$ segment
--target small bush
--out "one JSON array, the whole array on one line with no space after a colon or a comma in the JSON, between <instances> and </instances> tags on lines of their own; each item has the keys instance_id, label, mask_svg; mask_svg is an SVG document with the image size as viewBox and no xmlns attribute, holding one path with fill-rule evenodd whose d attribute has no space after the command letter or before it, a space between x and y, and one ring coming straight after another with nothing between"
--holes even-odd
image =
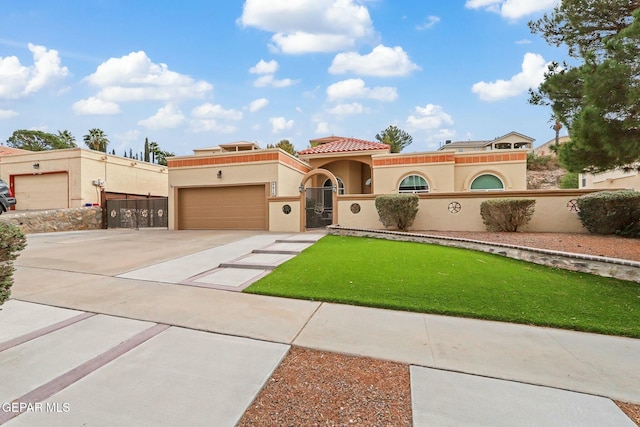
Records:
<instances>
[{"instance_id":1,"label":"small bush","mask_svg":"<svg viewBox=\"0 0 640 427\"><path fill-rule=\"evenodd\" d=\"M481 203L481 215L488 231L498 231L515 232L529 222L534 212L535 200L529 199L493 199Z\"/></svg>"},{"instance_id":2,"label":"small bush","mask_svg":"<svg viewBox=\"0 0 640 427\"><path fill-rule=\"evenodd\" d=\"M22 231L16 226L8 223L0 222L0 306L10 297L10 289L13 284L13 271L14 273L13 261L18 257L19 253L26 245L26 239Z\"/></svg>"},{"instance_id":3,"label":"small bush","mask_svg":"<svg viewBox=\"0 0 640 427\"><path fill-rule=\"evenodd\" d=\"M384 195L375 197L375 204L380 220L386 228L396 228L401 231L406 231L413 223L418 211L418 207L419 197L414 194L396 194L392 195Z\"/></svg>"},{"instance_id":4,"label":"small bush","mask_svg":"<svg viewBox=\"0 0 640 427\"><path fill-rule=\"evenodd\" d=\"M582 196L577 199L577 203L579 210L578 215L584 227L590 232L596 234L615 234L632 237L640 237L640 192L632 190L622 190L618 191L606 191L594 193Z\"/></svg>"},{"instance_id":5,"label":"small bush","mask_svg":"<svg viewBox=\"0 0 640 427\"><path fill-rule=\"evenodd\" d=\"M579 174L575 172L568 172L561 177L559 187L562 189L568 189L579 188Z\"/></svg>"}]
</instances>

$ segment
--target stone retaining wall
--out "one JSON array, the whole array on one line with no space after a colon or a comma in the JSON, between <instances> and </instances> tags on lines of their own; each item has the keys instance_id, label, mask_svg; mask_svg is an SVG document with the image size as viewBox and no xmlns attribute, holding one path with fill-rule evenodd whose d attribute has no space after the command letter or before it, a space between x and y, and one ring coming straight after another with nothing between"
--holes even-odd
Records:
<instances>
[{"instance_id":1,"label":"stone retaining wall","mask_svg":"<svg viewBox=\"0 0 640 427\"><path fill-rule=\"evenodd\" d=\"M469 249L491 253L552 267L598 275L606 277L611 277L629 281L640 282L640 262L629 261L589 255L571 254L563 252L541 249L528 248L504 244L482 242L474 240L400 232L395 231L349 228L337 226L327 226L329 234L345 236L352 236L382 238L392 240L420 242Z\"/></svg>"},{"instance_id":2,"label":"stone retaining wall","mask_svg":"<svg viewBox=\"0 0 640 427\"><path fill-rule=\"evenodd\" d=\"M103 228L102 219L102 207L82 207L80 208L56 209L37 211L6 212L0 215L0 221L13 224L21 228L25 234L61 231L88 230L99 229Z\"/></svg>"}]
</instances>

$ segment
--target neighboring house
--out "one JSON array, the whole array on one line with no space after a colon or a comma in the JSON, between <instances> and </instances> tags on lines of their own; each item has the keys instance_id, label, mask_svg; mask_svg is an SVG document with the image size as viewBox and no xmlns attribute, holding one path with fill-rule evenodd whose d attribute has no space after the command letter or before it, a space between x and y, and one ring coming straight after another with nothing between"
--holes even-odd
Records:
<instances>
[{"instance_id":1,"label":"neighboring house","mask_svg":"<svg viewBox=\"0 0 640 427\"><path fill-rule=\"evenodd\" d=\"M603 190L618 189L634 189L640 192L640 172L637 170L640 165L636 164L633 169L626 172L620 169L606 172L599 174L579 174L579 189L599 189Z\"/></svg>"},{"instance_id":2,"label":"neighboring house","mask_svg":"<svg viewBox=\"0 0 640 427\"><path fill-rule=\"evenodd\" d=\"M9 184L17 200L16 210L29 210L80 207L90 205L101 205L104 199L115 198L167 196L168 188L168 171L167 167L80 148L32 152L31 151L8 155L3 155L0 149L0 177Z\"/></svg>"},{"instance_id":3,"label":"neighboring house","mask_svg":"<svg viewBox=\"0 0 640 427\"><path fill-rule=\"evenodd\" d=\"M552 146L556 145L556 139L554 138L537 147L533 149L534 154L538 156L551 156L555 157L557 156L556 152L552 148ZM567 136L563 136L558 138L557 145L559 146L569 141L571 137Z\"/></svg>"},{"instance_id":4,"label":"neighboring house","mask_svg":"<svg viewBox=\"0 0 640 427\"><path fill-rule=\"evenodd\" d=\"M299 152L297 158L279 149L234 149L232 144L221 145L226 150L196 149L193 155L168 158L169 176L169 229L255 229L275 231L300 231L309 228L338 223L337 198L352 195L365 195L399 193L450 193L476 191L526 190L526 161L527 147L501 152L466 152L446 151L415 153L390 153L388 144L336 136L311 140L311 147Z\"/></svg>"},{"instance_id":5,"label":"neighboring house","mask_svg":"<svg viewBox=\"0 0 640 427\"><path fill-rule=\"evenodd\" d=\"M511 132L507 134L492 140L468 141L456 141L454 142L447 140L444 145L439 148L439 150L454 150L459 152L478 151L508 150L519 149L527 149L531 152L535 139L516 132Z\"/></svg>"}]
</instances>

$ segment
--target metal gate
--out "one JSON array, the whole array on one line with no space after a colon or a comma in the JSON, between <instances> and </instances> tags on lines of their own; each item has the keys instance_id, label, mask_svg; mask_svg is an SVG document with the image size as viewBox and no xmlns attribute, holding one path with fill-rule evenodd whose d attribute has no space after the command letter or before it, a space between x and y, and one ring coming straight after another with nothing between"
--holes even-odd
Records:
<instances>
[{"instance_id":1,"label":"metal gate","mask_svg":"<svg viewBox=\"0 0 640 427\"><path fill-rule=\"evenodd\" d=\"M147 199L114 199L106 200L106 206L107 224L108 228L136 228L134 229L153 227L168 227L168 198L149 198Z\"/></svg>"},{"instance_id":2,"label":"metal gate","mask_svg":"<svg viewBox=\"0 0 640 427\"><path fill-rule=\"evenodd\" d=\"M312 228L323 228L333 223L333 192L332 187L319 187L317 188L306 188L306 202L305 207L306 217L306 221L305 225L307 229Z\"/></svg>"}]
</instances>

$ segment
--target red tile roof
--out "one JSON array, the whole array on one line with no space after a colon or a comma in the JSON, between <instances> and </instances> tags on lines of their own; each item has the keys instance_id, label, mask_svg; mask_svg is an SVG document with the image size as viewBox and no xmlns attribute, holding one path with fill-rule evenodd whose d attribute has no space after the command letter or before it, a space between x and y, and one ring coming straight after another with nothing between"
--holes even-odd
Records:
<instances>
[{"instance_id":1,"label":"red tile roof","mask_svg":"<svg viewBox=\"0 0 640 427\"><path fill-rule=\"evenodd\" d=\"M351 138L343 138L338 140L302 150L297 153L300 155L325 154L332 153L360 151L377 150L389 150L390 146L387 144L383 144L375 142Z\"/></svg>"},{"instance_id":2,"label":"red tile roof","mask_svg":"<svg viewBox=\"0 0 640 427\"><path fill-rule=\"evenodd\" d=\"M18 154L32 153L32 151L21 149L4 146L0 146L0 157L2 156Z\"/></svg>"}]
</instances>

